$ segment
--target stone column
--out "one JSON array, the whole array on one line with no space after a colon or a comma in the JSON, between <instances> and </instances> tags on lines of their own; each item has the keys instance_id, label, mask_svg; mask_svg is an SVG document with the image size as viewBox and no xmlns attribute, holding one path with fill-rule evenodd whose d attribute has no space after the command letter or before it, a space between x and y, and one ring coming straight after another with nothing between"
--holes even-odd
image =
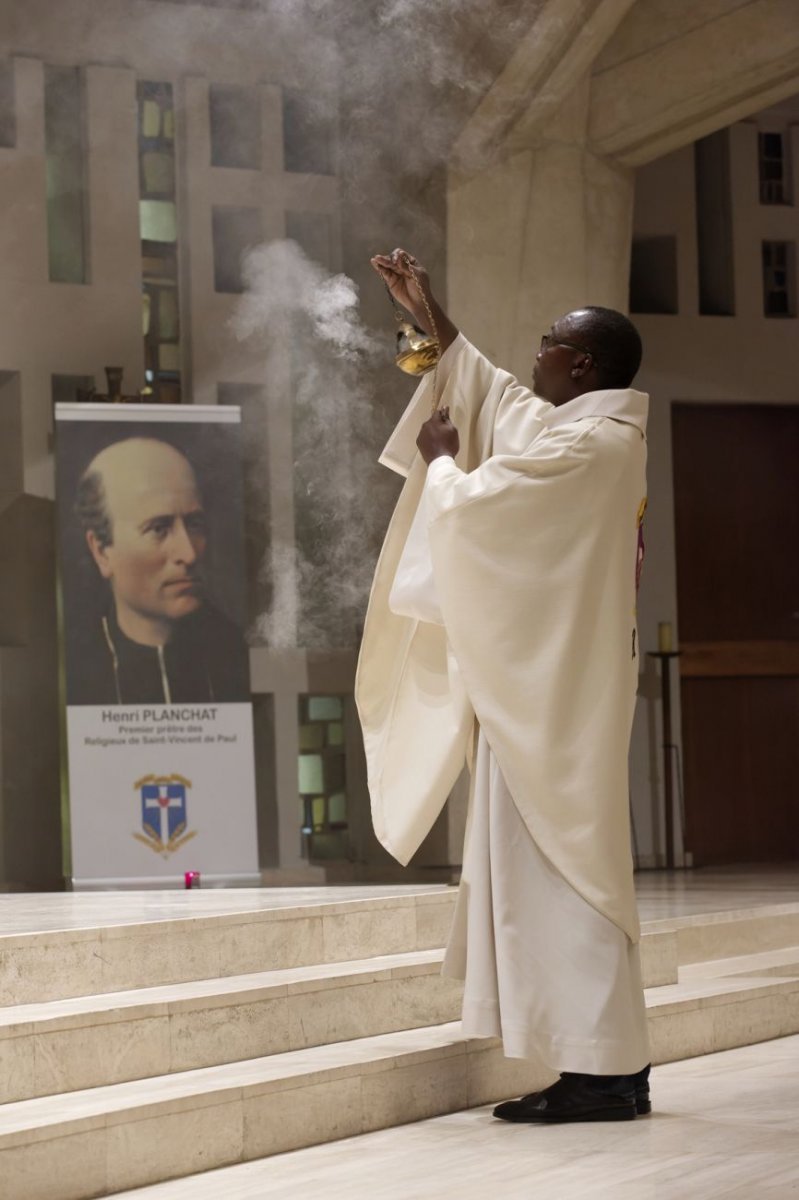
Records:
<instances>
[{"instance_id":1,"label":"stone column","mask_svg":"<svg viewBox=\"0 0 799 1200\"><path fill-rule=\"evenodd\" d=\"M513 372L523 382L529 382L540 337L559 315L586 304L599 304L627 311L634 182L634 171L600 157L587 148L589 86L587 76L559 112L531 137L529 146L520 145L518 135L509 134L503 147L494 147L492 158L467 170L462 165L449 168L448 186L447 291L451 315L458 326L491 360ZM449 863L460 863L468 786L462 783L449 800L446 830Z\"/></svg>"},{"instance_id":2,"label":"stone column","mask_svg":"<svg viewBox=\"0 0 799 1200\"><path fill-rule=\"evenodd\" d=\"M634 171L598 157L587 148L588 91L586 82L529 147L514 146L512 138L485 164L469 171L457 167L450 170L448 193L448 292L453 319L489 357L527 382L539 339L556 317L583 304L599 304L627 310Z\"/></svg>"}]
</instances>

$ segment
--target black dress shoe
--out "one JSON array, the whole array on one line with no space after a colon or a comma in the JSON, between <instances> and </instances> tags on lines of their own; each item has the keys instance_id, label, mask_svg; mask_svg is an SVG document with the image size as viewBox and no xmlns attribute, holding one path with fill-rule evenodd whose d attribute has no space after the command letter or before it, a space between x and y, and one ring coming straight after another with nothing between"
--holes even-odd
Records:
<instances>
[{"instance_id":1,"label":"black dress shoe","mask_svg":"<svg viewBox=\"0 0 799 1200\"><path fill-rule=\"evenodd\" d=\"M635 1091L636 1109L637 1115L647 1115L651 1113L652 1109L649 1084L650 1067L649 1065L641 1071L631 1077L634 1085Z\"/></svg>"},{"instance_id":2,"label":"black dress shoe","mask_svg":"<svg viewBox=\"0 0 799 1200\"><path fill-rule=\"evenodd\" d=\"M560 1122L589 1122L635 1120L637 1109L636 1089L632 1082L608 1088L603 1087L599 1077L564 1073L558 1081L542 1091L529 1094L518 1100L503 1102L492 1111L494 1116L507 1121L519 1123Z\"/></svg>"},{"instance_id":3,"label":"black dress shoe","mask_svg":"<svg viewBox=\"0 0 799 1200\"><path fill-rule=\"evenodd\" d=\"M652 1064L648 1064L645 1068L631 1075L613 1076L584 1075L583 1078L587 1079L603 1090L625 1091L632 1087L635 1093L637 1115L648 1115L653 1110L650 1099L649 1078Z\"/></svg>"}]
</instances>

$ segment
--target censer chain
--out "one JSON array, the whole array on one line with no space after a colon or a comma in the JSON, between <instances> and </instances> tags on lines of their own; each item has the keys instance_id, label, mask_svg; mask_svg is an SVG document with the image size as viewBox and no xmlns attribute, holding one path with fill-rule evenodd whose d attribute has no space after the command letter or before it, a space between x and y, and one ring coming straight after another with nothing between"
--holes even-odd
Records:
<instances>
[{"instance_id":1,"label":"censer chain","mask_svg":"<svg viewBox=\"0 0 799 1200\"><path fill-rule=\"evenodd\" d=\"M418 274L410 260L406 255L405 263L411 276L421 295L426 314L429 322L432 336L439 345L439 349L433 369L432 388L432 415L438 410L439 401L437 384L438 380L438 366L440 355L440 345L436 323L425 290L422 286Z\"/></svg>"}]
</instances>

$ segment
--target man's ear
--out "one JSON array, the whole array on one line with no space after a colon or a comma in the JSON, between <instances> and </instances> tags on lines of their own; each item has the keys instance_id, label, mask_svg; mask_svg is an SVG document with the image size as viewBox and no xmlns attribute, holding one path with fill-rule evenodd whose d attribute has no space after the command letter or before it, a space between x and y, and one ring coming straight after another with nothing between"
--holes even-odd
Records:
<instances>
[{"instance_id":1,"label":"man's ear","mask_svg":"<svg viewBox=\"0 0 799 1200\"><path fill-rule=\"evenodd\" d=\"M582 354L578 360L574 362L571 372L572 378L579 378L589 373L595 363L591 354Z\"/></svg>"},{"instance_id":2,"label":"man's ear","mask_svg":"<svg viewBox=\"0 0 799 1200\"><path fill-rule=\"evenodd\" d=\"M112 571L107 554L107 548L102 545L93 530L88 530L85 535L88 548L97 567L102 577L106 579L111 579Z\"/></svg>"}]
</instances>

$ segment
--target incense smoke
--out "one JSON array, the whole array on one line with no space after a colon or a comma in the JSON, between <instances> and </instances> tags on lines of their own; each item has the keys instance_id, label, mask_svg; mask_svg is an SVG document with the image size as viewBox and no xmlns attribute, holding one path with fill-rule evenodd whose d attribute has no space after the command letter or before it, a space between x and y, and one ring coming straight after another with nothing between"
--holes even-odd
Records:
<instances>
[{"instance_id":1,"label":"incense smoke","mask_svg":"<svg viewBox=\"0 0 799 1200\"><path fill-rule=\"evenodd\" d=\"M283 45L302 51L303 105L309 135L340 180L345 229L344 262L367 291L385 334L381 340L368 330L358 314L358 286L348 275L330 273L317 263L313 245L275 241L249 252L244 271L247 287L233 322L237 338L263 342L266 402L292 414L293 478L284 485L293 497L295 542L274 533L261 571L269 606L256 622L255 634L273 648L353 646L357 642L377 553L397 484L374 464L383 440L410 387L391 367L390 338L393 322L377 284L371 289L369 254L405 243L441 278L445 214L444 167L457 132L506 57L521 24L522 4L509 3L502 23L477 0L452 0L439 7L420 0L377 0L371 5L333 5L324 0L272 0L253 8L268 17Z\"/></svg>"},{"instance_id":2,"label":"incense smoke","mask_svg":"<svg viewBox=\"0 0 799 1200\"><path fill-rule=\"evenodd\" d=\"M292 475L296 543L272 539L262 573L271 593L271 607L258 619L256 632L271 648L352 646L356 642L372 574L380 524L366 486L374 460L372 404L364 370L386 346L363 326L357 310L357 288L345 275L330 276L292 241L277 241L254 249L246 258L245 273L248 289L232 322L239 339L259 338L264 347L267 403L283 405L292 412L293 462L286 465Z\"/></svg>"},{"instance_id":3,"label":"incense smoke","mask_svg":"<svg viewBox=\"0 0 799 1200\"><path fill-rule=\"evenodd\" d=\"M411 394L409 384L390 366L392 318L368 265L369 254L406 243L441 279L445 213L444 166L458 129L497 71L500 43L510 46L518 25L511 6L502 24L476 0L452 0L440 8L418 0L380 0L369 6L334 6L319 0L276 0L267 8L288 44L302 45L314 80L305 97L335 148L330 157L340 181L346 232L345 261L363 287L386 334L380 340L367 330L358 313L358 288L353 278L328 273L293 241L274 242L251 251L245 264L246 290L233 324L238 338L260 338L264 346L267 403L292 411L295 544L274 534L261 572L269 602L254 631L272 648L354 646L358 639L376 557L396 490L396 480L374 464L394 416Z\"/></svg>"},{"instance_id":4,"label":"incense smoke","mask_svg":"<svg viewBox=\"0 0 799 1200\"><path fill-rule=\"evenodd\" d=\"M350 362L357 362L377 347L376 339L362 326L357 310L358 296L356 285L344 274L331 276L317 263L311 261L294 241L282 239L251 250L244 261L243 273L247 288L233 321L233 328L240 340L261 333L270 343L269 331L285 321L290 321L290 331L301 345L310 337L319 341L318 349Z\"/></svg>"}]
</instances>

